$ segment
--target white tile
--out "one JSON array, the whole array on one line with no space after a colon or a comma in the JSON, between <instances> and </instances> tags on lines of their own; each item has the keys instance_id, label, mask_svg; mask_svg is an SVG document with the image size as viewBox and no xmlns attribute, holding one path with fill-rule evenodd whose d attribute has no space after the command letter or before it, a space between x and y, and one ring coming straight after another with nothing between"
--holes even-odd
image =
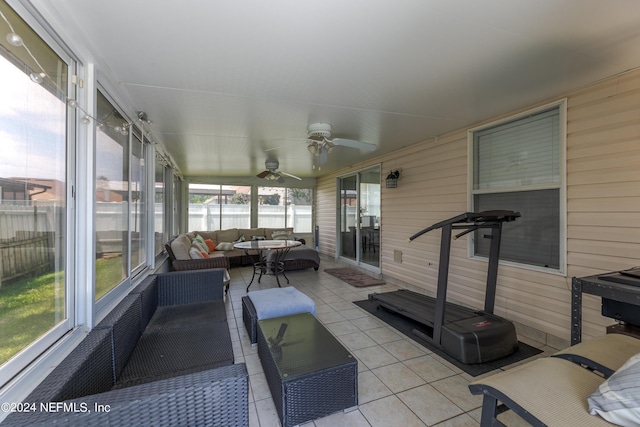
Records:
<instances>
[{"instance_id":1,"label":"white tile","mask_svg":"<svg viewBox=\"0 0 640 427\"><path fill-rule=\"evenodd\" d=\"M431 385L451 400L458 406L465 411L470 411L479 407L482 405L482 395L472 395L468 388L469 381L468 381L461 375L456 375L438 381L432 382Z\"/></svg>"},{"instance_id":2,"label":"white tile","mask_svg":"<svg viewBox=\"0 0 640 427\"><path fill-rule=\"evenodd\" d=\"M380 344L383 344L399 340L404 338L404 336L390 327L384 326L379 328L371 329L366 330L367 335L369 335L372 339Z\"/></svg>"},{"instance_id":3,"label":"white tile","mask_svg":"<svg viewBox=\"0 0 640 427\"><path fill-rule=\"evenodd\" d=\"M425 384L425 385L399 393L398 396L423 422L430 426L463 413L463 411L451 401L432 386Z\"/></svg>"},{"instance_id":4,"label":"white tile","mask_svg":"<svg viewBox=\"0 0 640 427\"><path fill-rule=\"evenodd\" d=\"M320 418L312 423L317 427L334 427L338 426L359 427L369 427L370 425L359 410L356 410L347 412L341 411L326 417Z\"/></svg>"},{"instance_id":5,"label":"white tile","mask_svg":"<svg viewBox=\"0 0 640 427\"><path fill-rule=\"evenodd\" d=\"M356 332L340 336L339 339L345 347L352 351L353 351L369 347L377 346L378 344L362 331Z\"/></svg>"},{"instance_id":6,"label":"white tile","mask_svg":"<svg viewBox=\"0 0 640 427\"><path fill-rule=\"evenodd\" d=\"M394 364L388 365L373 369L372 372L391 390L396 393L425 384L425 381L403 364L399 362Z\"/></svg>"},{"instance_id":7,"label":"white tile","mask_svg":"<svg viewBox=\"0 0 640 427\"><path fill-rule=\"evenodd\" d=\"M397 341L391 342L384 345L384 348L397 358L400 360L406 360L426 355L429 351L425 348L406 339Z\"/></svg>"},{"instance_id":8,"label":"white tile","mask_svg":"<svg viewBox=\"0 0 640 427\"><path fill-rule=\"evenodd\" d=\"M339 337L343 335L351 334L359 331L359 329L349 321L345 320L346 321L342 321L326 324L325 326L334 336Z\"/></svg>"},{"instance_id":9,"label":"white tile","mask_svg":"<svg viewBox=\"0 0 640 427\"><path fill-rule=\"evenodd\" d=\"M375 400L394 394L372 371L366 371L358 374L358 395L359 405Z\"/></svg>"},{"instance_id":10,"label":"white tile","mask_svg":"<svg viewBox=\"0 0 640 427\"><path fill-rule=\"evenodd\" d=\"M422 427L426 426L399 398L394 395L373 401L359 406L359 410L365 417L372 427L388 427L392 426L405 427Z\"/></svg>"},{"instance_id":11,"label":"white tile","mask_svg":"<svg viewBox=\"0 0 640 427\"><path fill-rule=\"evenodd\" d=\"M429 383L440 379L455 375L456 373L441 363L436 360L430 355L427 355L416 358L407 360L402 362L422 378Z\"/></svg>"},{"instance_id":12,"label":"white tile","mask_svg":"<svg viewBox=\"0 0 640 427\"><path fill-rule=\"evenodd\" d=\"M363 363L370 369L375 369L375 368L391 364L398 362L398 360L383 348L380 346L376 346L374 347L370 347L353 351L353 354Z\"/></svg>"}]
</instances>

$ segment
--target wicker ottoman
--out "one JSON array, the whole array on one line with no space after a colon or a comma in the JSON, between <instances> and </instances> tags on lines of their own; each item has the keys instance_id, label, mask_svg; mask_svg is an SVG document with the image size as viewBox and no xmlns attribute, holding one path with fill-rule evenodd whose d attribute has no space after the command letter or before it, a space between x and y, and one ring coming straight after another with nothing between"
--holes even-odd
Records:
<instances>
[{"instance_id":1,"label":"wicker ottoman","mask_svg":"<svg viewBox=\"0 0 640 427\"><path fill-rule=\"evenodd\" d=\"M315 316L315 304L313 300L303 293L291 286L289 287L268 289L264 290L248 292L247 296L241 298L243 321L250 338L252 344L257 343L257 321L261 319L265 319L287 315L308 312Z\"/></svg>"},{"instance_id":2,"label":"wicker ottoman","mask_svg":"<svg viewBox=\"0 0 640 427\"><path fill-rule=\"evenodd\" d=\"M341 411L346 411L357 408L358 403L358 390L357 379L358 375L357 360L316 318L308 312L258 321L258 352L277 412L283 427L298 425Z\"/></svg>"}]
</instances>

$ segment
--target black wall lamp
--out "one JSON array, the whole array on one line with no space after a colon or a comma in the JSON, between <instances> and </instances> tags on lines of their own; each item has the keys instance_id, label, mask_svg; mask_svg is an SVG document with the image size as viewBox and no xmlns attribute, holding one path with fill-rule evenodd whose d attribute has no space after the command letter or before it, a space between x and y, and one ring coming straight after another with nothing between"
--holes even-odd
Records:
<instances>
[{"instance_id":1,"label":"black wall lamp","mask_svg":"<svg viewBox=\"0 0 640 427\"><path fill-rule=\"evenodd\" d=\"M386 188L397 188L397 184L400 173L397 169L396 171L391 171L387 177L386 178Z\"/></svg>"}]
</instances>

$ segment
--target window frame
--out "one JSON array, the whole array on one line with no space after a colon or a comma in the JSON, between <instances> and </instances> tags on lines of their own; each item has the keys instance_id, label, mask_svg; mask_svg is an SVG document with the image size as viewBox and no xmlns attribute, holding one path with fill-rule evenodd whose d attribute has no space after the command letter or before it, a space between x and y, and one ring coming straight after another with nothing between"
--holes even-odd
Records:
<instances>
[{"instance_id":1,"label":"window frame","mask_svg":"<svg viewBox=\"0 0 640 427\"><path fill-rule=\"evenodd\" d=\"M82 310L78 310L78 302L82 303L83 293L77 287L77 270L79 266L74 256L76 235L78 236L81 219L76 211L77 170L78 142L80 129L77 112L67 105L65 121L65 213L65 243L61 248L64 258L65 318L0 366L0 396L4 395L5 390L20 390L24 387L14 381L20 377L20 373L28 370L37 373L39 369L50 368L44 366L43 357L51 348L54 353L57 349L56 344L66 339L78 338L80 332L76 327L83 322ZM5 4L15 12L38 37L67 65L66 86L68 99L75 99L79 96L76 85L73 84L73 78L83 71L83 66L79 60L58 37L52 35L39 19L34 18L23 4L9 1ZM4 417L0 416L0 422Z\"/></svg>"},{"instance_id":2,"label":"window frame","mask_svg":"<svg viewBox=\"0 0 640 427\"><path fill-rule=\"evenodd\" d=\"M313 233L313 226L315 218L315 193L316 189L313 185L305 186L297 186L275 185L267 186L255 183L251 184L239 183L234 180L223 179L219 180L206 181L202 180L190 180L186 183L185 188L186 195L185 200L186 206L189 206L190 184L201 185L206 185L216 187L221 191L223 186L228 186L247 187L251 188L250 193L250 223L248 228L264 228L264 226L259 224L259 217L258 213L259 207L259 188L280 188L284 189L285 207L283 220L286 225L282 227L292 227L289 223L289 212L290 208L288 203L290 190L295 189L301 189L310 191L311 201L310 200L311 213L311 231L293 231L298 236L312 237ZM222 213L222 203L218 215L220 225L222 223L223 211ZM188 229L189 227L188 212L186 222Z\"/></svg>"},{"instance_id":3,"label":"window frame","mask_svg":"<svg viewBox=\"0 0 640 427\"><path fill-rule=\"evenodd\" d=\"M566 276L567 266L567 211L566 188L566 159L567 117L567 100L564 98L559 100L530 109L517 114L510 115L488 123L468 129L467 134L467 193L468 197L467 204L469 211L474 212L474 196L484 194L490 194L555 189L559 190L559 268L554 268L500 259L501 264L537 271ZM559 184L548 184L480 189L474 189L475 163L474 137L476 133L517 121L536 114L558 108L558 156ZM470 233L467 240L467 257L473 259L487 261L486 257L474 254L475 242L473 233Z\"/></svg>"}]
</instances>

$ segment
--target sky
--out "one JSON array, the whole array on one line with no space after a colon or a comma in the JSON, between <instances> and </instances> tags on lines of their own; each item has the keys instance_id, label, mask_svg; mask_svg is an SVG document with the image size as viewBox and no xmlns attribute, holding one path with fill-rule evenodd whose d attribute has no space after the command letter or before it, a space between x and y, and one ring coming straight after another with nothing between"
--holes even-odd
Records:
<instances>
[{"instance_id":1,"label":"sky","mask_svg":"<svg viewBox=\"0 0 640 427\"><path fill-rule=\"evenodd\" d=\"M55 179L65 181L66 148L65 137L66 121L65 123L66 104L37 83L32 82L30 77L0 55L0 153L0 177L19 177Z\"/></svg>"}]
</instances>

